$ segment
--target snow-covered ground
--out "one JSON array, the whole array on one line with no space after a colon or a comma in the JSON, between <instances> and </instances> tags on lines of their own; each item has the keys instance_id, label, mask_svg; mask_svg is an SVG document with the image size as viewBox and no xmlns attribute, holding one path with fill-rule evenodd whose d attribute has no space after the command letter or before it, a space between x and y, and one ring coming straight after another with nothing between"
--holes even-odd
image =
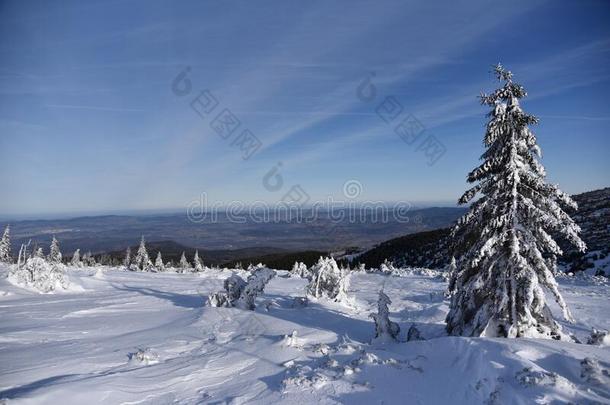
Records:
<instances>
[{"instance_id":1,"label":"snow-covered ground","mask_svg":"<svg viewBox=\"0 0 610 405\"><path fill-rule=\"evenodd\" d=\"M442 294L447 284L433 274L414 272L400 277L358 273L353 274L349 294L354 299L350 306L311 298L305 308L295 304L294 297L305 296L306 281L280 272L267 286L254 311L203 306L207 295L222 289L222 283L231 271L210 271L203 274L159 274L126 272L116 269L68 269L73 291L43 295L10 285L3 274L0 278L0 398L10 403L88 404L103 403L220 403L293 403L430 404L610 403L610 348L576 343L526 339L457 338L445 336L443 324L448 305ZM592 328L610 329L610 287L604 279L562 277L558 282L578 322L563 328L585 342ZM375 325L368 315L376 310L377 293L382 287L391 300L391 318L401 326L402 340L413 323L427 340L371 345Z\"/></svg>"}]
</instances>

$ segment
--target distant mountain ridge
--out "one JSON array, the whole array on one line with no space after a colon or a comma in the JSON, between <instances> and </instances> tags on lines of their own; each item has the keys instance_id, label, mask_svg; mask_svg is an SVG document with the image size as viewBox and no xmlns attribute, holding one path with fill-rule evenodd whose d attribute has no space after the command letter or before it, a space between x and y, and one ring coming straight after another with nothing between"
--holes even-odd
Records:
<instances>
[{"instance_id":1,"label":"distant mountain ridge","mask_svg":"<svg viewBox=\"0 0 610 405\"><path fill-rule=\"evenodd\" d=\"M209 215L203 222L190 220L186 213L133 216L110 215L49 220L30 220L10 222L13 251L18 251L20 245L29 241L47 250L53 234L59 240L64 255L71 255L77 248L84 252L90 251L95 254L123 251L129 246L137 244L143 235L149 243L172 241L185 247L219 251L236 250L250 248L274 248L278 251L331 251L351 246L368 248L393 237L447 226L463 213L463 208L425 208L408 210L408 220L404 220L388 211L387 221L380 221L370 212L360 212L363 216L354 221L344 214L342 220L337 220L327 212L319 212L315 220L308 223L286 220L277 213L269 213L269 220L262 221L250 218L244 222L237 221L220 212L213 221ZM252 254L274 253L267 250ZM170 244L168 254L172 251Z\"/></svg>"},{"instance_id":2,"label":"distant mountain ridge","mask_svg":"<svg viewBox=\"0 0 610 405\"><path fill-rule=\"evenodd\" d=\"M588 253L584 255L573 251L571 247L565 243L560 243L564 250L564 256L559 259L570 270L575 271L587 269L594 265L592 261L608 256L610 248L610 188L605 188L572 196L579 206L578 211L569 213L582 229L581 237L588 246ZM432 231L412 234L388 240L365 252L352 260L353 266L363 262L369 267L377 267L386 259L390 260L397 266L408 266L434 268L445 268L450 260L449 244L447 238L451 229L446 228Z\"/></svg>"},{"instance_id":3,"label":"distant mountain ridge","mask_svg":"<svg viewBox=\"0 0 610 405\"><path fill-rule=\"evenodd\" d=\"M571 214L573 218L580 226L589 250L592 251L597 250L601 250L610 248L610 187L580 194L574 196L574 200L578 203L579 209Z\"/></svg>"},{"instance_id":4,"label":"distant mountain ridge","mask_svg":"<svg viewBox=\"0 0 610 405\"><path fill-rule=\"evenodd\" d=\"M260 256L283 255L289 253L286 250L272 247L256 247L236 249L229 250L225 249L214 250L198 249L186 246L170 240L166 241L153 241L146 244L148 253L152 260L154 260L158 252L161 252L164 262L178 263L183 252L190 263L197 250L199 255L205 265L218 266L231 261L237 263L240 259L255 256ZM125 256L126 249L93 255L98 262L107 262L117 264L122 263ZM133 255L137 251L138 245L130 246Z\"/></svg>"}]
</instances>

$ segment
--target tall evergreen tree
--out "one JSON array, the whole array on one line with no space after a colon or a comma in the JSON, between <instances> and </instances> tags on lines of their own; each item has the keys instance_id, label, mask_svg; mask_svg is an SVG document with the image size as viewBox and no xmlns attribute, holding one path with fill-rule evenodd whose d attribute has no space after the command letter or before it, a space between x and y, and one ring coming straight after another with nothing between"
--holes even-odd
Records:
<instances>
[{"instance_id":1,"label":"tall evergreen tree","mask_svg":"<svg viewBox=\"0 0 610 405\"><path fill-rule=\"evenodd\" d=\"M198 250L196 250L195 255L193 259L194 271L197 272L202 272L203 270L203 263L198 254Z\"/></svg>"},{"instance_id":2,"label":"tall evergreen tree","mask_svg":"<svg viewBox=\"0 0 610 405\"><path fill-rule=\"evenodd\" d=\"M160 251L159 251L156 257L155 263L155 267L158 272L162 272L165 271L165 266L163 262L162 256Z\"/></svg>"},{"instance_id":3,"label":"tall evergreen tree","mask_svg":"<svg viewBox=\"0 0 610 405\"><path fill-rule=\"evenodd\" d=\"M0 241L0 262L8 263L12 262L11 246L10 235L10 225L7 225L5 229L1 240Z\"/></svg>"},{"instance_id":4,"label":"tall evergreen tree","mask_svg":"<svg viewBox=\"0 0 610 405\"><path fill-rule=\"evenodd\" d=\"M124 261L123 259L123 264L128 270L130 267L132 262L131 253L131 248L129 247L127 247L125 254Z\"/></svg>"},{"instance_id":5,"label":"tall evergreen tree","mask_svg":"<svg viewBox=\"0 0 610 405\"><path fill-rule=\"evenodd\" d=\"M179 268L181 272L187 272L191 270L192 270L191 264L190 264L186 258L185 253L186 252L182 252L182 253L179 264Z\"/></svg>"},{"instance_id":6,"label":"tall evergreen tree","mask_svg":"<svg viewBox=\"0 0 610 405\"><path fill-rule=\"evenodd\" d=\"M84 263L81 262L80 249L77 249L73 254L71 261L71 265L77 267L82 267L82 264Z\"/></svg>"},{"instance_id":7,"label":"tall evergreen tree","mask_svg":"<svg viewBox=\"0 0 610 405\"><path fill-rule=\"evenodd\" d=\"M81 259L81 263L82 261L83 266L88 267L90 264L90 254L89 252L85 252L82 256Z\"/></svg>"},{"instance_id":8,"label":"tall evergreen tree","mask_svg":"<svg viewBox=\"0 0 610 405\"><path fill-rule=\"evenodd\" d=\"M50 250L48 258L48 261L52 263L61 263L62 261L62 255L60 249L59 242L54 235L50 246Z\"/></svg>"},{"instance_id":9,"label":"tall evergreen tree","mask_svg":"<svg viewBox=\"0 0 610 405\"><path fill-rule=\"evenodd\" d=\"M142 235L141 241L136 256L134 260L134 264L139 270L144 271L148 271L152 267L152 263L147 252L145 241L144 237Z\"/></svg>"},{"instance_id":10,"label":"tall evergreen tree","mask_svg":"<svg viewBox=\"0 0 610 405\"><path fill-rule=\"evenodd\" d=\"M561 330L546 304L543 287L547 288L554 296L566 319L571 320L571 314L559 291L553 274L557 256L563 252L553 238L556 234L564 237L582 251L587 247L578 236L580 229L561 207L577 208L573 200L556 186L545 182L546 173L539 160L541 153L535 136L528 126L538 123L538 119L522 110L519 100L527 95L524 88L513 81L512 73L497 64L494 72L503 86L491 94L481 96L482 103L491 107L484 142L486 150L482 157L483 163L472 171L466 179L476 185L465 192L458 203L465 204L480 194L480 198L471 205L469 212L460 219L453 232L457 253L461 255L454 278L454 290L447 319L447 331L453 335L516 337L531 336L561 338Z\"/></svg>"}]
</instances>

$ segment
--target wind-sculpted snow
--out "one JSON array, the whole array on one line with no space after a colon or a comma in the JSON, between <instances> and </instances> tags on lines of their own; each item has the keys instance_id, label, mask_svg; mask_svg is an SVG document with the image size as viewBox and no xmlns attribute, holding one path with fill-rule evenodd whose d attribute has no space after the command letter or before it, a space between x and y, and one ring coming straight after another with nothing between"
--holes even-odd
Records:
<instances>
[{"instance_id":1,"label":"wind-sculpted snow","mask_svg":"<svg viewBox=\"0 0 610 405\"><path fill-rule=\"evenodd\" d=\"M393 275L359 272L352 274L347 294L352 300L350 307L326 297L306 300L308 280L280 270L256 297L255 310L205 306L206 297L223 289L225 281L234 273L247 280L249 273L243 270L211 270L198 274L146 273L104 268L66 268L72 290L43 294L18 287L6 281L7 267L0 264L0 398L18 404L178 403L183 404L222 403L241 404L377 403L394 404L414 403L491 404L567 403L587 404L610 403L610 351L603 344L585 344L594 328L599 332L610 328L607 308L610 286L601 279L560 277L558 285L579 322L573 325L561 323L566 333L574 334L583 344L549 340L447 337L443 323L449 306L443 294L447 284L436 272L404 270ZM375 334L375 324L367 315L377 311L380 289L390 298L389 319L401 327L396 342L370 343Z\"/></svg>"}]
</instances>

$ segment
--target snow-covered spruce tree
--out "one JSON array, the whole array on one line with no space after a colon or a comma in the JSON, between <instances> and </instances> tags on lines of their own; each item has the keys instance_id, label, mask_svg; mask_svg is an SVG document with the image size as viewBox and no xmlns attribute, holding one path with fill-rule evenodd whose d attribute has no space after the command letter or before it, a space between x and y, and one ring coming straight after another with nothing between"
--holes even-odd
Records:
<instances>
[{"instance_id":1,"label":"snow-covered spruce tree","mask_svg":"<svg viewBox=\"0 0 610 405\"><path fill-rule=\"evenodd\" d=\"M81 261L80 253L80 249L77 249L73 254L71 261L71 265L75 267L82 267L83 263Z\"/></svg>"},{"instance_id":2,"label":"snow-covered spruce tree","mask_svg":"<svg viewBox=\"0 0 610 405\"><path fill-rule=\"evenodd\" d=\"M126 269L130 269L130 267L132 263L131 252L131 248L129 247L127 247L125 254L124 261L123 259L123 264Z\"/></svg>"},{"instance_id":3,"label":"snow-covered spruce tree","mask_svg":"<svg viewBox=\"0 0 610 405\"><path fill-rule=\"evenodd\" d=\"M155 266L157 272L164 272L165 270L165 266L163 262L162 256L160 251L159 251L156 257L154 266Z\"/></svg>"},{"instance_id":4,"label":"snow-covered spruce tree","mask_svg":"<svg viewBox=\"0 0 610 405\"><path fill-rule=\"evenodd\" d=\"M352 305L354 301L353 298L348 296L348 292L351 282L351 270L348 268L341 267L340 271L341 275L339 280L338 291L336 298L335 296L335 301L343 303L343 304Z\"/></svg>"},{"instance_id":5,"label":"snow-covered spruce tree","mask_svg":"<svg viewBox=\"0 0 610 405\"><path fill-rule=\"evenodd\" d=\"M8 263L12 263L11 245L10 236L10 225L7 225L5 229L1 240L0 241L0 262Z\"/></svg>"},{"instance_id":6,"label":"snow-covered spruce tree","mask_svg":"<svg viewBox=\"0 0 610 405\"><path fill-rule=\"evenodd\" d=\"M191 265L186 258L185 253L186 252L182 252L182 253L179 264L178 265L178 272L183 273L191 272L192 271L192 267Z\"/></svg>"},{"instance_id":7,"label":"snow-covered spruce tree","mask_svg":"<svg viewBox=\"0 0 610 405\"><path fill-rule=\"evenodd\" d=\"M62 255L60 250L59 241L53 235L52 241L50 247L50 251L48 257L48 261L51 263L61 263L62 261Z\"/></svg>"},{"instance_id":8,"label":"snow-covered spruce tree","mask_svg":"<svg viewBox=\"0 0 610 405\"><path fill-rule=\"evenodd\" d=\"M196 250L195 255L193 259L193 264L195 273L196 272L202 272L203 270L203 263L198 254L198 250Z\"/></svg>"},{"instance_id":9,"label":"snow-covered spruce tree","mask_svg":"<svg viewBox=\"0 0 610 405\"><path fill-rule=\"evenodd\" d=\"M381 290L379 293L378 302L378 313L370 313L370 317L374 319L375 325L375 335L374 342L378 342L382 343L396 341L400 331L400 326L396 323L389 320L389 306L391 302L390 298Z\"/></svg>"},{"instance_id":10,"label":"snow-covered spruce tree","mask_svg":"<svg viewBox=\"0 0 610 405\"><path fill-rule=\"evenodd\" d=\"M469 336L525 337L529 336L561 338L561 330L546 304L543 286L553 294L566 319L571 320L571 314L559 291L552 271L557 256L563 253L551 235L561 235L575 245L580 252L587 248L579 236L580 227L563 211L562 206L576 208L576 203L556 186L545 183L545 171L538 159L541 155L536 138L528 126L538 122L537 118L524 112L518 101L527 95L524 88L513 81L512 74L497 64L495 74L504 85L492 94L481 96L482 103L492 108L483 143L487 149L482 156L483 163L468 175L468 182L477 184L463 194L458 203L465 204L480 193L481 197L472 204L468 213L459 220L453 232L456 253L460 254L449 312L447 318L447 329L450 334Z\"/></svg>"},{"instance_id":11,"label":"snow-covered spruce tree","mask_svg":"<svg viewBox=\"0 0 610 405\"><path fill-rule=\"evenodd\" d=\"M153 271L153 266L147 251L144 237L142 236L140 244L133 263L134 270L141 271Z\"/></svg>"}]
</instances>

